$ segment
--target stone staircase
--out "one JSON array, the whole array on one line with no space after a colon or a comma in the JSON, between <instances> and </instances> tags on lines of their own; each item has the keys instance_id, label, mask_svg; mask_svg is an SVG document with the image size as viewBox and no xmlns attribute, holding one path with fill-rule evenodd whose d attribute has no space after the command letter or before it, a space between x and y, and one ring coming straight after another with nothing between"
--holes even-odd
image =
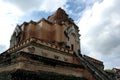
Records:
<instances>
[{"instance_id":1,"label":"stone staircase","mask_svg":"<svg viewBox=\"0 0 120 80\"><path fill-rule=\"evenodd\" d=\"M81 63L82 61L82 63L88 71L92 74L93 74L96 79L97 80L112 80L112 78L109 78L111 77L107 75L104 71L104 70L98 68L91 62L84 58L84 56L80 54L76 54L76 55L78 58Z\"/></svg>"}]
</instances>

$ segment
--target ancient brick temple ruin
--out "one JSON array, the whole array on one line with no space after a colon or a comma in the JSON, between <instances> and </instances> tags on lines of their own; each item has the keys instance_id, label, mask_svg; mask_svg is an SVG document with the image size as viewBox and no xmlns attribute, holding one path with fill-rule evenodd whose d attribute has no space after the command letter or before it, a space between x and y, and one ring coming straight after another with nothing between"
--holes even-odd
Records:
<instances>
[{"instance_id":1,"label":"ancient brick temple ruin","mask_svg":"<svg viewBox=\"0 0 120 80\"><path fill-rule=\"evenodd\" d=\"M11 37L10 44L10 48L4 52L0 54L0 80L111 80L111 78L105 73L103 69L104 67L103 62L100 61L92 58L88 56L84 55L81 54L80 45L80 38L79 40L80 35L79 32L78 27L74 22L66 13L63 9L59 8L54 14L48 17L48 19L44 19L44 18L37 22L32 21L32 20L29 22L25 22L21 25L17 25Z\"/></svg>"}]
</instances>

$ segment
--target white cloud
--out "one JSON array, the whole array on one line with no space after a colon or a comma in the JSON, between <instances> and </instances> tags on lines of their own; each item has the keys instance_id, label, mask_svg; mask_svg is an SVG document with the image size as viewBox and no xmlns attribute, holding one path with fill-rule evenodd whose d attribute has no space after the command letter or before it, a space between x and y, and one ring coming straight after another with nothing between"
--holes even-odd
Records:
<instances>
[{"instance_id":1,"label":"white cloud","mask_svg":"<svg viewBox=\"0 0 120 80\"><path fill-rule=\"evenodd\" d=\"M35 10L46 11L50 12L48 11L52 12L50 11L54 11L59 7L64 7L65 3L66 5L67 0L42 0L44 1L38 0L9 0L11 1L7 0L6 1L8 2L14 5L15 5L23 11L25 12L28 11Z\"/></svg>"},{"instance_id":2,"label":"white cloud","mask_svg":"<svg viewBox=\"0 0 120 80\"><path fill-rule=\"evenodd\" d=\"M43 4L39 7L40 10L47 11L55 11L58 7L62 7L62 9L65 5L67 1L68 0L44 0Z\"/></svg>"},{"instance_id":3,"label":"white cloud","mask_svg":"<svg viewBox=\"0 0 120 80\"><path fill-rule=\"evenodd\" d=\"M10 36L11 36L15 26L17 22L18 16L22 15L23 13L18 9L12 5L8 3L4 3L3 1L0 1L0 38L1 36L0 41L0 45L5 45L7 49L9 45ZM6 49L2 49L0 52L1 52Z\"/></svg>"},{"instance_id":4,"label":"white cloud","mask_svg":"<svg viewBox=\"0 0 120 80\"><path fill-rule=\"evenodd\" d=\"M113 0L107 1L109 0L104 0L100 3L96 2L92 7L86 8L86 11L85 9L81 19L80 18L80 23L79 21L78 26L80 26L80 29L82 36L81 35L82 40L81 38L81 43L84 48L86 48L86 50L89 50L88 56L89 55L98 59L99 59L103 60L103 56L118 56L120 52L120 36L119 38L120 30L120 11L119 7L120 1L118 0ZM111 62L109 63L113 63L115 62ZM110 60L110 57L106 57L109 58ZM86 52L85 54L87 54ZM120 62L120 59L119 60Z\"/></svg>"}]
</instances>

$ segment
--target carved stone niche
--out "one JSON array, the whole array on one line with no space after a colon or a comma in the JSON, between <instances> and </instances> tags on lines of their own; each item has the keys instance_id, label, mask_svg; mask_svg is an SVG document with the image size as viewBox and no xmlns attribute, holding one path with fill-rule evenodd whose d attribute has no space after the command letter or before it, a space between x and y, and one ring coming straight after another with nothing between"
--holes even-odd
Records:
<instances>
[{"instance_id":1,"label":"carved stone niche","mask_svg":"<svg viewBox=\"0 0 120 80\"><path fill-rule=\"evenodd\" d=\"M68 61L68 59L64 57L64 61Z\"/></svg>"},{"instance_id":2,"label":"carved stone niche","mask_svg":"<svg viewBox=\"0 0 120 80\"><path fill-rule=\"evenodd\" d=\"M54 55L55 60L56 59L59 59L59 56L58 55Z\"/></svg>"},{"instance_id":3,"label":"carved stone niche","mask_svg":"<svg viewBox=\"0 0 120 80\"><path fill-rule=\"evenodd\" d=\"M42 51L41 52L42 56L45 57L49 55L45 52L43 51Z\"/></svg>"},{"instance_id":4,"label":"carved stone niche","mask_svg":"<svg viewBox=\"0 0 120 80\"><path fill-rule=\"evenodd\" d=\"M35 51L35 47L29 47L27 48L30 53L34 53Z\"/></svg>"}]
</instances>

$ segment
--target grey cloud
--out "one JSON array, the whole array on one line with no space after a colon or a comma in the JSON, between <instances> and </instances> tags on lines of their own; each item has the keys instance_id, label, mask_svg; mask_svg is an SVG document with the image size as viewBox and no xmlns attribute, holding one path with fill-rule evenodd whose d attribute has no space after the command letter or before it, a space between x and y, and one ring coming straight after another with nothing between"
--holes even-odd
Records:
<instances>
[{"instance_id":1,"label":"grey cloud","mask_svg":"<svg viewBox=\"0 0 120 80\"><path fill-rule=\"evenodd\" d=\"M110 57L112 56L107 56L107 59L106 56L103 56L104 59L102 59L106 62L103 64L107 65L105 67L105 69L110 68L108 69L113 68L119 68L120 66L120 64L117 63L120 62L120 56L114 56Z\"/></svg>"},{"instance_id":2,"label":"grey cloud","mask_svg":"<svg viewBox=\"0 0 120 80\"><path fill-rule=\"evenodd\" d=\"M110 5L111 6L107 8L102 12L101 17L101 19L99 23L96 24L98 25L90 26L91 28L87 34L88 38L85 39L88 39L88 44L87 44L91 50L93 52L97 52L99 53L109 55L107 54L112 55L119 55L120 51L120 17L119 13L120 15L120 11L119 7L120 1L116 0L114 0L114 4Z\"/></svg>"},{"instance_id":3,"label":"grey cloud","mask_svg":"<svg viewBox=\"0 0 120 80\"><path fill-rule=\"evenodd\" d=\"M93 34L89 36L90 39L89 44L90 44L92 48L95 48L92 50L96 50L94 51L99 52L103 54L113 54L113 49L114 51L117 50L117 52L118 52L119 49L120 51L120 48L117 47L120 46L120 35L119 37L120 33L120 25L116 26L115 25L114 28L113 28L109 27L111 26L114 27L112 25L109 25L109 26L108 30L103 30L106 28L104 24L96 27L101 27L101 31L100 29L98 30L99 29L95 30L94 29L94 33L91 33ZM118 54L120 53L116 53L117 54Z\"/></svg>"}]
</instances>

